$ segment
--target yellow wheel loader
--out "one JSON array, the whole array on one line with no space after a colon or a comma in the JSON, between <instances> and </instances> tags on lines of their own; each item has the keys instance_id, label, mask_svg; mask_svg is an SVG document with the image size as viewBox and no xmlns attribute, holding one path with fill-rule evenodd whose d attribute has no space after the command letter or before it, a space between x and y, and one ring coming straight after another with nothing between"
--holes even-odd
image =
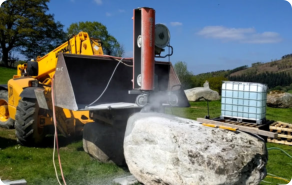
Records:
<instances>
[{"instance_id":1,"label":"yellow wheel loader","mask_svg":"<svg viewBox=\"0 0 292 185\"><path fill-rule=\"evenodd\" d=\"M38 57L35 62L29 62L25 64L17 66L17 75L13 75L13 79L9 80L7 85L0 85L0 126L7 128L11 128L15 127L18 142L23 145L33 145L41 142L43 138L48 132L47 126L52 125L52 116L51 112L52 105L50 91L51 93L51 82L55 72L59 53L69 53L81 55L103 55L103 52L100 40L91 38L90 39L88 34L84 32L81 32L74 36L67 42L58 47L43 57ZM58 115L58 130L66 136L74 134L76 132L81 131L83 125L89 122L93 122L93 120L89 119L89 111L74 111L67 109L56 108L56 112ZM41 90L46 98L45 100L50 109L46 109L40 108L36 97L35 90Z\"/></svg>"},{"instance_id":2,"label":"yellow wheel loader","mask_svg":"<svg viewBox=\"0 0 292 185\"><path fill-rule=\"evenodd\" d=\"M46 134L53 133L50 128L53 124L52 116L56 114L58 132L65 136L69 136L83 131L84 145L84 150L94 156L101 153L105 161L110 160L120 165L124 164L123 149L123 139L128 117L135 112L163 111L165 106L179 106L183 107L190 106L181 87L180 82L170 62L161 62L155 61L155 57L162 58L172 55L173 50L169 43L170 36L168 28L161 24L155 25L155 10L150 8L139 8L134 10L133 21L134 25L133 58L122 58L104 55L100 40L90 38L87 33L81 32L43 57L37 57L36 61L17 66L17 75L8 81L8 85L0 85L0 126L8 128L15 127L17 140L21 145L33 145L41 143ZM160 56L166 46L172 51L164 56ZM100 155L95 157L100 159ZM55 105L55 111L52 110Z\"/></svg>"}]
</instances>

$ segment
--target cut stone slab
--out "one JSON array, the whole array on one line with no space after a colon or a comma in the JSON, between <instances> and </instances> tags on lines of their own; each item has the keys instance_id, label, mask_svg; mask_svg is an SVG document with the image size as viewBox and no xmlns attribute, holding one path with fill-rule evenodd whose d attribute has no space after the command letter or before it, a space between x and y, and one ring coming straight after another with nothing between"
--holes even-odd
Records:
<instances>
[{"instance_id":1,"label":"cut stone slab","mask_svg":"<svg viewBox=\"0 0 292 185\"><path fill-rule=\"evenodd\" d=\"M267 104L269 107L282 108L292 108L292 94L288 93L275 91L271 91L267 96Z\"/></svg>"},{"instance_id":2,"label":"cut stone slab","mask_svg":"<svg viewBox=\"0 0 292 185\"><path fill-rule=\"evenodd\" d=\"M135 185L139 183L137 179L132 175L128 176L116 178L113 180L114 183L120 185Z\"/></svg>"},{"instance_id":3,"label":"cut stone slab","mask_svg":"<svg viewBox=\"0 0 292 185\"><path fill-rule=\"evenodd\" d=\"M195 87L197 88L188 89L184 91L187 97L188 101L197 101L201 99L199 98L203 98L202 97L208 100L214 101L215 100L220 100L220 97L218 92L213 90L209 88L209 84L207 80L204 84L204 87Z\"/></svg>"},{"instance_id":4,"label":"cut stone slab","mask_svg":"<svg viewBox=\"0 0 292 185\"><path fill-rule=\"evenodd\" d=\"M174 185L189 185L193 184L208 185L219 184L232 185L236 184L238 185L245 184L254 185L259 184L266 174L267 150L264 142L259 138L243 132L235 132L221 129L202 126L199 122L191 120L158 113L136 113L128 119L124 142L124 153L127 165L130 171L141 183L149 185L159 185L163 184Z\"/></svg>"}]
</instances>

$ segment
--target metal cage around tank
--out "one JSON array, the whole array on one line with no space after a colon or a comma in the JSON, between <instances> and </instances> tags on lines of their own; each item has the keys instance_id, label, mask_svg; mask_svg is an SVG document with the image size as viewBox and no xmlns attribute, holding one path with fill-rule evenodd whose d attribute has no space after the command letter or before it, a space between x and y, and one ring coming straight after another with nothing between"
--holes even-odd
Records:
<instances>
[{"instance_id":1,"label":"metal cage around tank","mask_svg":"<svg viewBox=\"0 0 292 185\"><path fill-rule=\"evenodd\" d=\"M222 85L221 102L221 118L236 118L239 122L243 120L249 120L254 121L258 124L260 124L265 120L266 114L267 87L266 85L258 83L228 81L224 81Z\"/></svg>"}]
</instances>

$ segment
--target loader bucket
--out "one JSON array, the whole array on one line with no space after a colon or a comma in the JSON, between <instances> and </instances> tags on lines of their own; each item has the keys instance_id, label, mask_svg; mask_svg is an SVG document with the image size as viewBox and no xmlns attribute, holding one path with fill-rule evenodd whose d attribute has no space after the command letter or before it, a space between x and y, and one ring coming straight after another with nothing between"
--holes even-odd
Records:
<instances>
[{"instance_id":1,"label":"loader bucket","mask_svg":"<svg viewBox=\"0 0 292 185\"><path fill-rule=\"evenodd\" d=\"M55 105L64 108L76 111L77 110L87 110L91 107L103 107L108 110L108 105L126 105L126 107L134 107L137 95L127 93L132 89L133 68L122 64L133 65L132 59L124 59L123 62L118 65L119 62L113 57L109 56L92 56L84 55L66 54L60 53L58 56L58 60L55 75L54 87ZM179 106L190 106L183 91L179 87L180 83L172 67L171 63L165 62L156 62L155 67L155 73L157 77L156 91L166 91L171 90L179 96ZM99 98L96 103L92 104L97 98Z\"/></svg>"}]
</instances>

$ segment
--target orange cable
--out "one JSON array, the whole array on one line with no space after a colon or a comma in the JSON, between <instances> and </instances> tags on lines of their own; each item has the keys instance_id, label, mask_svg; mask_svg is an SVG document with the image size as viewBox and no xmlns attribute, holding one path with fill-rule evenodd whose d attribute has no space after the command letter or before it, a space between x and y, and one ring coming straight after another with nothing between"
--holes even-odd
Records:
<instances>
[{"instance_id":1,"label":"orange cable","mask_svg":"<svg viewBox=\"0 0 292 185\"><path fill-rule=\"evenodd\" d=\"M58 157L59 165L61 173L62 178L65 185L66 185L66 183L63 172L62 167L60 155L59 150L58 140L57 125L56 117L55 112L55 105L54 90L53 86L54 84L54 76L52 79L51 89L53 90L51 91L52 97L53 113L53 117L55 129L55 138L57 146Z\"/></svg>"}]
</instances>

